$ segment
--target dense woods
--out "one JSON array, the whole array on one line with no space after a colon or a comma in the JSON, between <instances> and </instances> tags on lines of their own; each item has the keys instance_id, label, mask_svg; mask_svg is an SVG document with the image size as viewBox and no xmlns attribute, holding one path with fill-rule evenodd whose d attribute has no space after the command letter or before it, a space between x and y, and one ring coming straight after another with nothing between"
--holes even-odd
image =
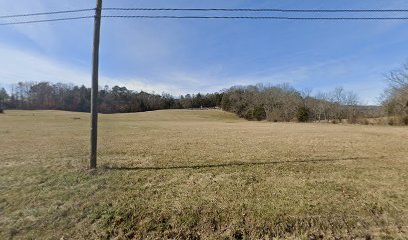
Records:
<instances>
[{"instance_id":1,"label":"dense woods","mask_svg":"<svg viewBox=\"0 0 408 240\"><path fill-rule=\"evenodd\" d=\"M53 84L46 82L35 83L29 82L20 82L12 87L9 95L3 88L0 91L0 108L33 109L51 109L72 111L87 112L90 110L90 103L91 89L84 86L75 86L71 84L65 84L61 83ZM220 104L222 95L218 93L210 94L196 94L192 95L188 94L177 99L169 94L158 94L132 91L124 87L114 86L112 89L107 86L99 90L99 103L98 108L100 113L113 113L140 112L164 109L197 108L206 107L214 107Z\"/></svg>"}]
</instances>

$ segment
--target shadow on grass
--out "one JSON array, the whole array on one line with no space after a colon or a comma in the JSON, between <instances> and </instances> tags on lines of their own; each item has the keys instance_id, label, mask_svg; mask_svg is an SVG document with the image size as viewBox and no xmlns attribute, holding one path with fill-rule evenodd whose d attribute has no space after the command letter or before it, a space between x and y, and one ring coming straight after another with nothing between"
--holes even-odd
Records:
<instances>
[{"instance_id":1,"label":"shadow on grass","mask_svg":"<svg viewBox=\"0 0 408 240\"><path fill-rule=\"evenodd\" d=\"M220 164L209 164L185 166L173 166L151 167L132 167L110 166L102 166L103 169L110 170L160 170L183 169L192 169L215 168L229 167L244 166L268 165L279 164L303 163L335 162L341 161L362 160L366 160L370 158L366 157L355 157L353 158L344 158L322 159L298 160L278 161L274 161L252 162L235 162Z\"/></svg>"}]
</instances>

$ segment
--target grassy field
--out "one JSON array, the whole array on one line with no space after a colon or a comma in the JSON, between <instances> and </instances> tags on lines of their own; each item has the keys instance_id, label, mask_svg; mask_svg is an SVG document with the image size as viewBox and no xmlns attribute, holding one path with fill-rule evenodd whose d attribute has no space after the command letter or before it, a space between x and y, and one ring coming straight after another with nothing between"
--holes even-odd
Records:
<instances>
[{"instance_id":1,"label":"grassy field","mask_svg":"<svg viewBox=\"0 0 408 240\"><path fill-rule=\"evenodd\" d=\"M134 114L100 115L98 172L93 176L88 172L89 114L57 111L8 111L0 116L0 239L112 239L161 239L166 238L189 239L253 239L294 238L309 239L360 238L408 239L408 128L379 126L254 122L237 119L234 115L220 111L169 110Z\"/></svg>"}]
</instances>

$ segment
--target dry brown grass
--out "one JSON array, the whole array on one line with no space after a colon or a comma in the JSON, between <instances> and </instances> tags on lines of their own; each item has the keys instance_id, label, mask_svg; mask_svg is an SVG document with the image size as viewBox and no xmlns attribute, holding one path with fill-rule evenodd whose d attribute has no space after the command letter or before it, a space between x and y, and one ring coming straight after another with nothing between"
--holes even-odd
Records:
<instances>
[{"instance_id":1,"label":"dry brown grass","mask_svg":"<svg viewBox=\"0 0 408 240\"><path fill-rule=\"evenodd\" d=\"M130 114L100 115L99 170L94 177L87 172L89 128L88 114L54 111L8 111L0 117L0 239L17 238L57 239L63 238L115 238L156 239L167 238L190 239L241 239L302 238L306 239L329 238L395 238L406 239L408 235L408 163L407 151L408 129L403 127L322 124L250 122L238 119L234 115L215 110L204 111L173 110Z\"/></svg>"}]
</instances>

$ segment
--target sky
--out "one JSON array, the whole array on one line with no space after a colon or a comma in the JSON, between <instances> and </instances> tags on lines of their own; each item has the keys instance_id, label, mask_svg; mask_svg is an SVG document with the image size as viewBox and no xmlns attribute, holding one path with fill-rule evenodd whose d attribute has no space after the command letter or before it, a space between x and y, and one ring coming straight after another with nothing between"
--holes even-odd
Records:
<instances>
[{"instance_id":1,"label":"sky","mask_svg":"<svg viewBox=\"0 0 408 240\"><path fill-rule=\"evenodd\" d=\"M261 83L273 85L287 82L298 90L309 89L315 94L321 91L329 91L337 87L343 87L358 94L362 104L379 104L379 97L387 85L383 75L408 61L408 21L339 21L335 22L313 21L210 20L156 19L103 19L102 21L100 52L100 86L125 86L133 90L160 93L166 92L176 96L181 94L214 92L236 85L245 85ZM0 26L0 87L8 87L20 81L38 81L60 82L91 86L91 76L93 19L72 20L74 21ZM296 9L383 9L389 8L408 9L408 0L330 0L256 0L117 0L104 0L104 7L184 8L273 8ZM95 0L74 0L66 1L44 0L0 0L0 15L88 8L95 8ZM243 15L250 16L254 13L185 12L181 13L161 12L162 15L181 14L194 16ZM258 13L263 16L328 16L326 14ZM82 17L94 13L69 14ZM106 11L102 14L130 14ZM133 12L134 15L147 13ZM396 16L405 16L402 12Z\"/></svg>"}]
</instances>

